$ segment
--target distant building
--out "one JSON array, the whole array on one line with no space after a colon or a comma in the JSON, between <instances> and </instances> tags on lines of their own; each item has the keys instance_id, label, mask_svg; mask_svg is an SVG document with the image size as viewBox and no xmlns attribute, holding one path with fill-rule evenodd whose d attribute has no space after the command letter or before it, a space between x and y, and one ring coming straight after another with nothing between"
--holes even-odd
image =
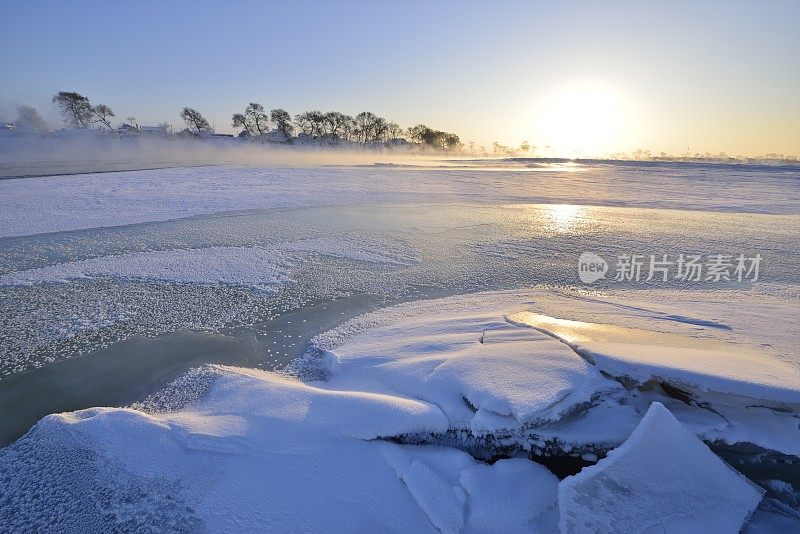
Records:
<instances>
[{"instance_id":1,"label":"distant building","mask_svg":"<svg viewBox=\"0 0 800 534\"><path fill-rule=\"evenodd\" d=\"M150 135L161 135L165 136L170 134L174 131L172 125L168 124L162 124L155 126L140 126L139 129L140 133Z\"/></svg>"},{"instance_id":2,"label":"distant building","mask_svg":"<svg viewBox=\"0 0 800 534\"><path fill-rule=\"evenodd\" d=\"M4 137L9 136L16 134L16 127L14 123L10 121L0 121L0 136Z\"/></svg>"},{"instance_id":3,"label":"distant building","mask_svg":"<svg viewBox=\"0 0 800 534\"><path fill-rule=\"evenodd\" d=\"M124 135L133 135L137 134L139 130L139 126L136 124L132 124L124 123L116 129L117 133Z\"/></svg>"},{"instance_id":4,"label":"distant building","mask_svg":"<svg viewBox=\"0 0 800 534\"><path fill-rule=\"evenodd\" d=\"M117 132L123 135L152 135L165 136L171 134L173 131L173 127L168 124L164 124L156 126L141 126L137 124L132 124L124 123L119 127L117 128Z\"/></svg>"}]
</instances>

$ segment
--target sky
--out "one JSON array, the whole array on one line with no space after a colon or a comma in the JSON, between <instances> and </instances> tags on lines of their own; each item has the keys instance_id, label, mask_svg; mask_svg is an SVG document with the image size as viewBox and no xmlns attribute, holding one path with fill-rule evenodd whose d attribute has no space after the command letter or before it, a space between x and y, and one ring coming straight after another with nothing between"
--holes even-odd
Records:
<instances>
[{"instance_id":1,"label":"sky","mask_svg":"<svg viewBox=\"0 0 800 534\"><path fill-rule=\"evenodd\" d=\"M196 108L221 132L233 131L230 117L254 100L269 109L280 107L294 114L309 110L338 110L352 115L366 109L406 127L419 123L458 134L463 141L490 148L494 142L515 147L525 140L544 156L601 156L640 149L673 154L726 152L730 155L800 154L800 1L595 2L342 1L88 1L3 0L0 7L0 119L13 119L18 104L35 105L53 127L62 124L50 98L59 90L76 91L112 107L119 119L134 115L142 125L166 121L182 127L179 111L185 106Z\"/></svg>"}]
</instances>

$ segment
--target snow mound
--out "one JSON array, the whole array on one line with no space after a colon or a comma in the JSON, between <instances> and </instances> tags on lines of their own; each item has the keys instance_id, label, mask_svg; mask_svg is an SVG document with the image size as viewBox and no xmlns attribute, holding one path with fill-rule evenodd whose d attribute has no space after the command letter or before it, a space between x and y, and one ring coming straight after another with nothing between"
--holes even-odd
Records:
<instances>
[{"instance_id":1,"label":"snow mound","mask_svg":"<svg viewBox=\"0 0 800 534\"><path fill-rule=\"evenodd\" d=\"M520 532L543 511L555 508L555 478L542 467L526 459L484 465L462 451L446 448L399 445L374 438L406 432L441 432L447 427L447 419L436 406L419 400L354 390L345 391L305 384L294 379L263 371L215 367L216 378L200 401L169 413L147 414L131 409L99 408L48 416L21 440L0 452L0 470L5 490L0 501L0 531L10 531L21 525L46 528L48 524L64 525L74 530L254 532L268 530L317 531L455 532L475 530L491 518ZM491 482L485 485L478 482L478 476Z\"/></svg>"},{"instance_id":2,"label":"snow mound","mask_svg":"<svg viewBox=\"0 0 800 534\"><path fill-rule=\"evenodd\" d=\"M731 444L750 443L767 450L800 457L800 418L796 401L800 396L800 381L796 364L785 360L781 350L768 346L769 332L762 332L758 341L741 334L766 321L762 315L782 312L783 308L756 305L747 316L737 315L734 329L718 319L742 307L742 301L733 300L727 311L714 294L695 293L679 297L694 302L692 316L658 302L649 302L636 291L634 307L596 297L590 298L565 297L547 289L482 293L401 304L356 318L314 340L315 347L297 369L310 379L322 377L338 387L423 399L440 407L458 434L445 436L409 436L408 443L455 444L479 454L485 438L498 438L507 446L552 453L554 447L573 455L602 454L623 442L636 427L652 402L661 402L701 440ZM619 309L625 321L643 328L556 318L531 311L543 306L557 310L558 301L567 315L595 318ZM771 321L775 329L785 328L779 319Z\"/></svg>"},{"instance_id":3,"label":"snow mound","mask_svg":"<svg viewBox=\"0 0 800 534\"><path fill-rule=\"evenodd\" d=\"M625 442L597 464L583 469L579 474L565 479L559 484L558 498L561 532L738 532L760 501L765 492L722 461L687 429L660 403L653 403L637 428Z\"/></svg>"}]
</instances>

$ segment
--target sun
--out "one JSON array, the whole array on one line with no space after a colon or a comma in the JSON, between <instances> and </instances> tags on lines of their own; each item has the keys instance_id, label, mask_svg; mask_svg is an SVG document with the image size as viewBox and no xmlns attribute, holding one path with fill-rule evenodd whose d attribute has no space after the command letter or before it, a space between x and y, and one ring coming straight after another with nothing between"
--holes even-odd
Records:
<instances>
[{"instance_id":1,"label":"sun","mask_svg":"<svg viewBox=\"0 0 800 534\"><path fill-rule=\"evenodd\" d=\"M630 105L619 92L607 86L596 84L578 84L559 89L544 99L534 120L538 138L551 146L553 155L572 157L603 156L610 152L620 150L621 138L630 121Z\"/></svg>"}]
</instances>

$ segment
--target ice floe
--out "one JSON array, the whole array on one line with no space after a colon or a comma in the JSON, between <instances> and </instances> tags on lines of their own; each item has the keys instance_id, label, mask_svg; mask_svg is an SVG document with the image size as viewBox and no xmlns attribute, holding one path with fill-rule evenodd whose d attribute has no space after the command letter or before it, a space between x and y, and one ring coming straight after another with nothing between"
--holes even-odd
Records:
<instances>
[{"instance_id":1,"label":"ice floe","mask_svg":"<svg viewBox=\"0 0 800 534\"><path fill-rule=\"evenodd\" d=\"M423 399L438 405L449 416L451 428L467 429L474 435L514 434L522 446L540 446L557 439L567 446L604 445L606 449L620 444L636 425L652 401L663 402L701 439L751 443L786 454L800 455L800 422L797 405L800 398L800 368L771 351L729 339L735 332L703 317L676 317L677 328L663 330L664 318L653 319L653 309L638 308L638 320L650 322L651 330L554 318L524 310L537 308L538 297L554 298L546 289L529 292L498 292L401 305L353 320L318 339L325 374L331 384Z\"/></svg>"}]
</instances>

